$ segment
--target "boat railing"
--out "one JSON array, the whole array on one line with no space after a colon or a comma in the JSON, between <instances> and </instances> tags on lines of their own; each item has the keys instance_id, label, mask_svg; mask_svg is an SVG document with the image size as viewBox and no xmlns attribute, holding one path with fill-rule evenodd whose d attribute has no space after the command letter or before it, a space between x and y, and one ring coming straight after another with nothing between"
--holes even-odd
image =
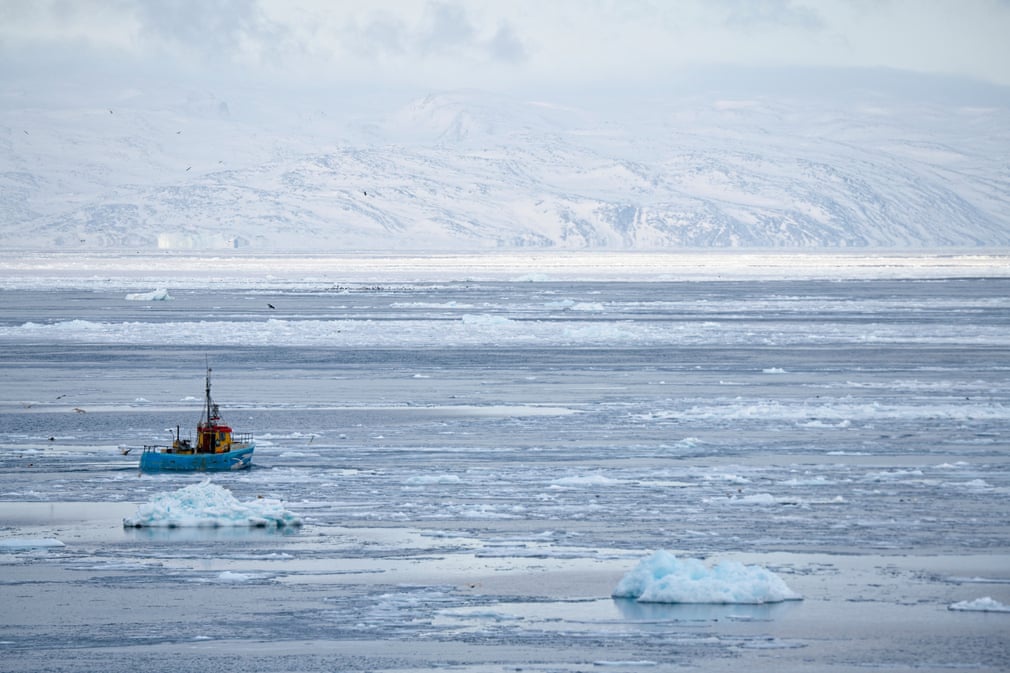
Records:
<instances>
[{"instance_id":1,"label":"boat railing","mask_svg":"<svg viewBox=\"0 0 1010 673\"><path fill-rule=\"evenodd\" d=\"M253 433L232 433L232 444L250 444L253 440Z\"/></svg>"}]
</instances>

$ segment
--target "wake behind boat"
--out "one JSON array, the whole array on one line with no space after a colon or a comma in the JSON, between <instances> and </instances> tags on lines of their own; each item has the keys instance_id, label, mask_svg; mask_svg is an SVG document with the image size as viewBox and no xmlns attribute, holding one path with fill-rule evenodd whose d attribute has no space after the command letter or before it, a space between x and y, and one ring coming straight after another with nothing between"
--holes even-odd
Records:
<instances>
[{"instance_id":1,"label":"wake behind boat","mask_svg":"<svg viewBox=\"0 0 1010 673\"><path fill-rule=\"evenodd\" d=\"M188 439L181 439L178 425L176 431L176 436L171 446L155 445L144 446L139 469L144 472L175 471L227 471L244 469L251 466L255 445L251 433L233 433L232 428L224 423L220 416L219 407L211 398L211 370L208 366L206 377L206 392L204 410L197 428L196 446Z\"/></svg>"}]
</instances>

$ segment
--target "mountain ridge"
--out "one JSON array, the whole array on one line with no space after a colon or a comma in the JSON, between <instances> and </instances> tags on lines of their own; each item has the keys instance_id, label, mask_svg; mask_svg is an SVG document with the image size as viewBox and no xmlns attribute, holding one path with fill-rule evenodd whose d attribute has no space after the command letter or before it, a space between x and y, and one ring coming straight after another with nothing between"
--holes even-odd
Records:
<instances>
[{"instance_id":1,"label":"mountain ridge","mask_svg":"<svg viewBox=\"0 0 1010 673\"><path fill-rule=\"evenodd\" d=\"M619 115L543 100L464 91L430 94L385 114L347 120L316 109L257 121L244 106L211 94L190 95L174 106L133 91L107 110L94 106L34 107L8 99L0 129L0 238L7 247L56 249L248 247L265 250L312 249L446 250L525 247L644 250L687 247L748 248L973 247L1010 245L1010 112L1007 108L922 104L871 97L849 101L703 95L663 99L651 105L627 104Z\"/></svg>"}]
</instances>

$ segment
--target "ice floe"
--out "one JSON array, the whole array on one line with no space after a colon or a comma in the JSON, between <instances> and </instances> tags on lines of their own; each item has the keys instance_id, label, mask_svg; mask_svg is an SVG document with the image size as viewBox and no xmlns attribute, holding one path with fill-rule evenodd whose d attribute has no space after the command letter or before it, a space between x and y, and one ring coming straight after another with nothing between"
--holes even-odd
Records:
<instances>
[{"instance_id":1,"label":"ice floe","mask_svg":"<svg viewBox=\"0 0 1010 673\"><path fill-rule=\"evenodd\" d=\"M801 600L801 596L788 587L778 575L760 566L743 564L732 561L723 561L710 565L696 559L681 559L669 551L659 550L641 561L621 579L611 595L615 598L631 598L639 602L658 603L762 604L796 600Z\"/></svg>"},{"instance_id":2,"label":"ice floe","mask_svg":"<svg viewBox=\"0 0 1010 673\"><path fill-rule=\"evenodd\" d=\"M439 474L435 475L417 475L409 477L405 480L405 484L411 486L438 485L448 485L461 483L461 479L458 475L448 474Z\"/></svg>"},{"instance_id":3,"label":"ice floe","mask_svg":"<svg viewBox=\"0 0 1010 673\"><path fill-rule=\"evenodd\" d=\"M299 517L284 508L280 500L260 498L242 504L226 489L207 480L191 485L173 492L159 494L149 502L138 507L134 517L123 519L124 527L146 527L285 527L302 525Z\"/></svg>"},{"instance_id":4,"label":"ice floe","mask_svg":"<svg viewBox=\"0 0 1010 673\"><path fill-rule=\"evenodd\" d=\"M606 309L603 304L599 302L578 302L568 299L548 302L544 304L544 308L551 310L573 311L594 312L602 312Z\"/></svg>"},{"instance_id":5,"label":"ice floe","mask_svg":"<svg viewBox=\"0 0 1010 673\"><path fill-rule=\"evenodd\" d=\"M11 550L21 550L66 547L63 542L54 538L8 538L6 539L0 539L0 550L10 551Z\"/></svg>"},{"instance_id":6,"label":"ice floe","mask_svg":"<svg viewBox=\"0 0 1010 673\"><path fill-rule=\"evenodd\" d=\"M551 482L551 488L555 487L568 488L573 487L577 488L582 487L609 486L624 483L619 480L615 479L599 474L590 474L588 475L581 475L558 478Z\"/></svg>"},{"instance_id":7,"label":"ice floe","mask_svg":"<svg viewBox=\"0 0 1010 673\"><path fill-rule=\"evenodd\" d=\"M261 573L245 573L230 571L223 571L211 580L216 583L233 584L239 584L262 580L268 576Z\"/></svg>"},{"instance_id":8,"label":"ice floe","mask_svg":"<svg viewBox=\"0 0 1010 673\"><path fill-rule=\"evenodd\" d=\"M957 611L992 612L1006 613L1010 613L1010 606L1004 604L989 597L984 597L970 601L962 601L948 606L948 610Z\"/></svg>"},{"instance_id":9,"label":"ice floe","mask_svg":"<svg viewBox=\"0 0 1010 673\"><path fill-rule=\"evenodd\" d=\"M131 301L167 301L175 299L169 294L167 289L162 288L144 293L132 293L126 295L125 299Z\"/></svg>"},{"instance_id":10,"label":"ice floe","mask_svg":"<svg viewBox=\"0 0 1010 673\"><path fill-rule=\"evenodd\" d=\"M593 662L593 665L599 667L627 667L631 668L652 667L659 665L656 661L648 660L600 660Z\"/></svg>"},{"instance_id":11,"label":"ice floe","mask_svg":"<svg viewBox=\"0 0 1010 673\"><path fill-rule=\"evenodd\" d=\"M513 321L506 317L497 315L485 314L464 314L461 319L463 324L473 326L483 327L506 326L512 325Z\"/></svg>"}]
</instances>

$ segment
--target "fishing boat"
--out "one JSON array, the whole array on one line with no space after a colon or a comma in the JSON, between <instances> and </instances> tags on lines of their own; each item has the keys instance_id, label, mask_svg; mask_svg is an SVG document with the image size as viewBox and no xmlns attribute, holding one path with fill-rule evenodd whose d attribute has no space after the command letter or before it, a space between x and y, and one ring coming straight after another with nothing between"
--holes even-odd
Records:
<instances>
[{"instance_id":1,"label":"fishing boat","mask_svg":"<svg viewBox=\"0 0 1010 673\"><path fill-rule=\"evenodd\" d=\"M220 415L219 406L211 399L211 368L207 367L204 409L198 425L195 445L188 439L181 439L178 425L174 440L170 446L158 445L145 445L140 460L140 470L144 472L177 471L224 471L239 470L251 467L255 444L250 433L234 433L231 427L224 423Z\"/></svg>"}]
</instances>

